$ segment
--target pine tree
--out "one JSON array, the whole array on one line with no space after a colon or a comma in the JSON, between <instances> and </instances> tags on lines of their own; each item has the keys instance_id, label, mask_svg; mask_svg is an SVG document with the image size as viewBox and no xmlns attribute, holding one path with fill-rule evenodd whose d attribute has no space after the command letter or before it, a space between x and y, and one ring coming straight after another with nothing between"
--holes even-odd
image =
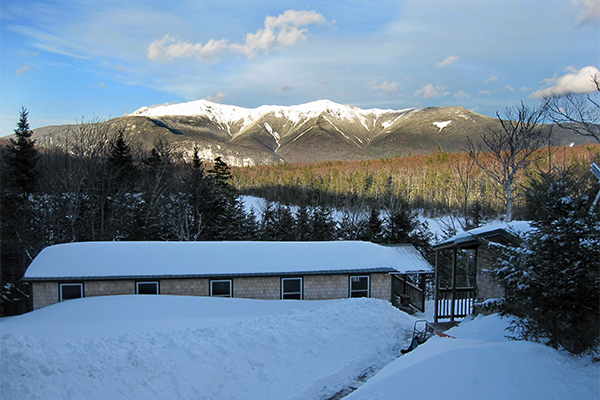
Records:
<instances>
[{"instance_id":1,"label":"pine tree","mask_svg":"<svg viewBox=\"0 0 600 400\"><path fill-rule=\"evenodd\" d=\"M230 190L231 188L232 175L229 167L222 159L220 156L214 159L215 162L213 168L208 171L213 176L214 182L217 187L222 190Z\"/></svg>"},{"instance_id":2,"label":"pine tree","mask_svg":"<svg viewBox=\"0 0 600 400\"><path fill-rule=\"evenodd\" d=\"M111 170L115 184L120 187L124 185L129 185L132 183L135 172L135 167L133 164L133 158L130 147L126 141L124 135L124 129L119 129L116 136L112 142L111 141L110 151L107 162L110 170Z\"/></svg>"},{"instance_id":3,"label":"pine tree","mask_svg":"<svg viewBox=\"0 0 600 400\"><path fill-rule=\"evenodd\" d=\"M28 111L22 106L17 127L14 131L16 138L10 138L10 144L6 149L3 181L3 187L21 194L28 194L34 192L38 186L39 173L38 166L39 155L38 151L35 147L35 140L31 138L33 133L30 129L28 121Z\"/></svg>"},{"instance_id":4,"label":"pine tree","mask_svg":"<svg viewBox=\"0 0 600 400\"><path fill-rule=\"evenodd\" d=\"M308 240L319 241L328 241L336 239L336 223L333 219L332 214L332 210L326 207L319 206L314 209L312 213L312 217L310 222L311 228L311 233Z\"/></svg>"},{"instance_id":5,"label":"pine tree","mask_svg":"<svg viewBox=\"0 0 600 400\"><path fill-rule=\"evenodd\" d=\"M295 214L295 227L294 232L295 236L295 240L300 241L305 241L310 240L312 230L311 229L310 221L311 217L309 210L306 206L302 206L298 208Z\"/></svg>"},{"instance_id":6,"label":"pine tree","mask_svg":"<svg viewBox=\"0 0 600 400\"><path fill-rule=\"evenodd\" d=\"M378 243L382 241L383 227L383 223L380 217L380 213L378 209L371 206L368 219L361 234L361 240L370 241L374 243Z\"/></svg>"},{"instance_id":7,"label":"pine tree","mask_svg":"<svg viewBox=\"0 0 600 400\"><path fill-rule=\"evenodd\" d=\"M17 127L14 131L16 138L10 138L10 145L2 150L1 164L0 223L0 257L2 290L0 315L8 315L25 312L27 308L26 296L27 288L20 280L32 258L39 250L38 236L39 232L34 224L37 219L35 206L31 194L38 190L39 176L38 163L39 157L28 121L28 112L22 107Z\"/></svg>"},{"instance_id":8,"label":"pine tree","mask_svg":"<svg viewBox=\"0 0 600 400\"><path fill-rule=\"evenodd\" d=\"M542 174L537 182L533 184L528 197L530 204L535 205L533 225L534 229L519 248L506 248L495 269L498 278L506 288L506 296L503 302L503 313L520 317L509 327L517 339L539 341L556 348L561 346L575 355L596 348L600 343L600 263L599 259L600 237L600 220L597 211L590 213L589 208L593 198L592 193L598 189L597 184L591 187L582 181L575 180L569 172L564 175Z\"/></svg>"},{"instance_id":9,"label":"pine tree","mask_svg":"<svg viewBox=\"0 0 600 400\"><path fill-rule=\"evenodd\" d=\"M272 241L292 241L295 239L294 230L295 221L289 208L280 204L273 206L269 203L266 206L263 212L261 220L260 234L261 240Z\"/></svg>"}]
</instances>

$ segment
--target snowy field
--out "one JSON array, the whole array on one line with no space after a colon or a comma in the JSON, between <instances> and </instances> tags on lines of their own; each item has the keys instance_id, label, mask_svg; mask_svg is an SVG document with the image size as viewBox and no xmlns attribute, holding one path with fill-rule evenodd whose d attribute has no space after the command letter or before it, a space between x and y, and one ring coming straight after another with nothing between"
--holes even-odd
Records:
<instances>
[{"instance_id":1,"label":"snowy field","mask_svg":"<svg viewBox=\"0 0 600 400\"><path fill-rule=\"evenodd\" d=\"M360 385L359 378L366 374L370 379L346 399L512 399L596 399L600 396L600 367L585 358L575 358L538 344L506 341L503 330L508 322L495 316L474 318L449 331L456 339L434 337L412 352L397 358L408 345L415 319L378 299L350 299L330 301L272 301L174 296L109 296L72 300L23 315L2 319L0 398L7 399L327 399L346 388Z\"/></svg>"}]
</instances>

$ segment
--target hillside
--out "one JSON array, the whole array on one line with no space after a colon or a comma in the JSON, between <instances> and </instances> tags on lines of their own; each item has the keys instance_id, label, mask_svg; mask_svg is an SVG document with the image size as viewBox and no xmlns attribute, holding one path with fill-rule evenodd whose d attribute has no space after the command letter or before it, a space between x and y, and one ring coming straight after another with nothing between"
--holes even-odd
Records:
<instances>
[{"instance_id":1,"label":"hillside","mask_svg":"<svg viewBox=\"0 0 600 400\"><path fill-rule=\"evenodd\" d=\"M345 160L349 161L377 159L418 154L430 154L432 150L439 148L449 153L463 150L466 136L477 137L478 133L496 125L498 120L472 112L460 106L446 107L412 108L401 110L361 109L324 100L291 107L275 106L263 106L253 109L218 104L203 100L185 103L141 108L131 114L103 122L112 128L118 126L122 127L149 150L156 136L163 135L189 158L194 146L198 146L201 158L211 161L219 155L231 166L271 165L280 163L313 162ZM74 126L41 127L33 132L39 137L52 137L63 133ZM588 143L583 138L567 133L562 140L578 144Z\"/></svg>"}]
</instances>

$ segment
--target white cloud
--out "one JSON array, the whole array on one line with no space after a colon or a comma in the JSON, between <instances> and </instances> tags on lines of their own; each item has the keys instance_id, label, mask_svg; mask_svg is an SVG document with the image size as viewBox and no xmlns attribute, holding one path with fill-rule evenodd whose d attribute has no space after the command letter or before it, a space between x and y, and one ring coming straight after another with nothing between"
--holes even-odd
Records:
<instances>
[{"instance_id":1,"label":"white cloud","mask_svg":"<svg viewBox=\"0 0 600 400\"><path fill-rule=\"evenodd\" d=\"M442 61L436 64L437 67L442 67L450 65L454 63L459 60L459 56L453 55L446 58Z\"/></svg>"},{"instance_id":2,"label":"white cloud","mask_svg":"<svg viewBox=\"0 0 600 400\"><path fill-rule=\"evenodd\" d=\"M202 60L210 59L217 57L225 51L227 47L226 40L215 41L211 39L204 45L201 43L193 44L173 37L168 33L163 39L154 41L147 49L147 57L152 60L160 59L165 60L171 60L175 58L188 57L195 55Z\"/></svg>"},{"instance_id":3,"label":"white cloud","mask_svg":"<svg viewBox=\"0 0 600 400\"><path fill-rule=\"evenodd\" d=\"M600 1L596 0L572 0L573 5L577 7L584 6L579 17L579 24L585 24L589 22L593 22L597 23L600 19Z\"/></svg>"},{"instance_id":4,"label":"white cloud","mask_svg":"<svg viewBox=\"0 0 600 400\"><path fill-rule=\"evenodd\" d=\"M556 75L552 78L546 79L542 82L552 85L550 87L538 90L532 93L531 97L538 99L548 96L555 95L561 95L569 93L590 93L596 91L597 89L592 79L600 79L600 72L597 67L588 66L577 71L570 67L566 69L572 73L567 73L561 76Z\"/></svg>"},{"instance_id":5,"label":"white cloud","mask_svg":"<svg viewBox=\"0 0 600 400\"><path fill-rule=\"evenodd\" d=\"M26 72L31 70L33 68L29 65L24 65L24 66L16 70L17 75L20 76L24 74Z\"/></svg>"},{"instance_id":6,"label":"white cloud","mask_svg":"<svg viewBox=\"0 0 600 400\"><path fill-rule=\"evenodd\" d=\"M391 96L396 94L398 91L399 86L399 82L394 81L392 82L385 81L379 85L376 84L379 83L375 80L370 82L369 83L370 89L373 90L378 90L386 94Z\"/></svg>"},{"instance_id":7,"label":"white cloud","mask_svg":"<svg viewBox=\"0 0 600 400\"><path fill-rule=\"evenodd\" d=\"M468 93L461 90L457 92L453 95L453 97L458 98L470 98L471 96L472 95Z\"/></svg>"},{"instance_id":8,"label":"white cloud","mask_svg":"<svg viewBox=\"0 0 600 400\"><path fill-rule=\"evenodd\" d=\"M207 96L205 99L206 100L216 103L222 103L226 97L226 94L222 92L217 93L219 94Z\"/></svg>"},{"instance_id":9,"label":"white cloud","mask_svg":"<svg viewBox=\"0 0 600 400\"><path fill-rule=\"evenodd\" d=\"M414 95L418 97L422 97L423 99L438 98L446 96L450 94L450 92L446 91L444 87L435 87L431 84L429 84L414 92Z\"/></svg>"},{"instance_id":10,"label":"white cloud","mask_svg":"<svg viewBox=\"0 0 600 400\"><path fill-rule=\"evenodd\" d=\"M493 75L491 76L485 81L484 80L484 84L490 83L498 80L499 79L498 76Z\"/></svg>"},{"instance_id":11,"label":"white cloud","mask_svg":"<svg viewBox=\"0 0 600 400\"><path fill-rule=\"evenodd\" d=\"M151 43L147 50L147 57L152 60L160 59L165 60L188 57L195 55L201 60L208 60L213 59L227 52L232 52L246 55L248 58L252 58L262 51L267 52L276 46L285 47L292 46L301 40L306 40L307 25L328 23L324 16L314 11L304 11L288 10L276 17L269 16L265 18L264 28L260 29L253 33L246 34L244 43L228 43L226 39L217 40L211 39L206 44L198 43L194 44L172 37L168 34L161 39Z\"/></svg>"}]
</instances>

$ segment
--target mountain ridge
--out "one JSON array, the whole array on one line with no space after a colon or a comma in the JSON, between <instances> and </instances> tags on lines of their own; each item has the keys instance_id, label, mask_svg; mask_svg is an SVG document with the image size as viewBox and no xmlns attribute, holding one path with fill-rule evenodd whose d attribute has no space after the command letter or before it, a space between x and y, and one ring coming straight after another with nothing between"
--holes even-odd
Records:
<instances>
[{"instance_id":1,"label":"mountain ridge","mask_svg":"<svg viewBox=\"0 0 600 400\"><path fill-rule=\"evenodd\" d=\"M345 160L349 161L395 157L413 154L428 153L438 148L451 152L462 151L467 136L476 137L480 131L499 125L497 119L478 114L460 106L411 108L398 110L373 108L364 110L354 106L338 104L329 100L320 100L295 106L261 106L257 108L248 108L214 103L207 100L197 100L192 102L143 107L125 116L104 122L112 127L121 126L133 137L150 150L155 136L163 136L190 158L194 147L198 146L200 158L210 162L219 155L231 166L245 166L294 162L328 161ZM37 135L55 135L69 127L43 127L33 131ZM576 137L567 139L579 144L586 143L582 139Z\"/></svg>"}]
</instances>

